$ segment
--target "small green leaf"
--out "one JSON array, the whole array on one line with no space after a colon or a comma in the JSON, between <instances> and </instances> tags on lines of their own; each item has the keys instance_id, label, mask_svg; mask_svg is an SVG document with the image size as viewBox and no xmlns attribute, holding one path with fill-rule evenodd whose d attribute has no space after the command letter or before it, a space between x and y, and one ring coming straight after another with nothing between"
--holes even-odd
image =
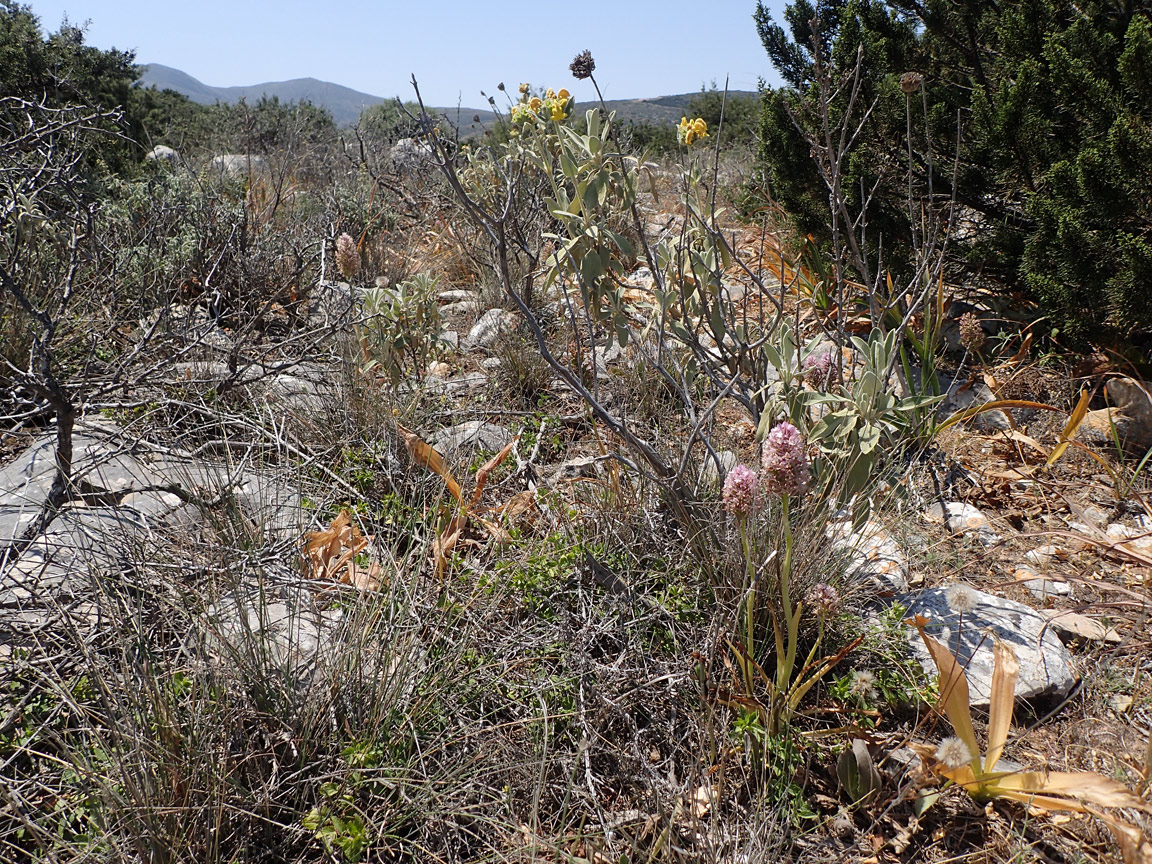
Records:
<instances>
[{"instance_id":1,"label":"small green leaf","mask_svg":"<svg viewBox=\"0 0 1152 864\"><path fill-rule=\"evenodd\" d=\"M580 272L583 280L589 289L593 289L603 272L603 267L599 254L594 250L590 250L584 254L580 264Z\"/></svg>"},{"instance_id":2,"label":"small green leaf","mask_svg":"<svg viewBox=\"0 0 1152 864\"><path fill-rule=\"evenodd\" d=\"M875 449L879 443L881 435L881 431L879 427L872 424L865 424L859 433L859 446L861 454L871 454Z\"/></svg>"}]
</instances>

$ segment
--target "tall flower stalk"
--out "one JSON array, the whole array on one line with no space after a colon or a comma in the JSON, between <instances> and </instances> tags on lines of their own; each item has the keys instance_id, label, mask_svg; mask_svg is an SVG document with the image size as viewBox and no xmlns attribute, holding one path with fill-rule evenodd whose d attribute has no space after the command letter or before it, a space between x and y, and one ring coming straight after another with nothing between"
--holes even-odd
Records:
<instances>
[{"instance_id":1,"label":"tall flower stalk","mask_svg":"<svg viewBox=\"0 0 1152 864\"><path fill-rule=\"evenodd\" d=\"M787 690L795 664L802 603L793 607L790 588L794 542L791 527L790 503L793 496L799 497L807 489L810 473L804 439L792 423L784 422L772 428L765 440L762 461L766 494L781 498L781 515L784 538L784 553L780 563L779 580L783 628L779 617L771 610L777 653L776 686L778 691L783 692Z\"/></svg>"},{"instance_id":2,"label":"tall flower stalk","mask_svg":"<svg viewBox=\"0 0 1152 864\"><path fill-rule=\"evenodd\" d=\"M746 570L741 647L730 646L741 670L746 697L760 704L762 726L769 737L778 735L810 688L860 642L859 638L830 657L816 658L824 637L826 620L838 607L839 599L836 590L823 582L812 587L806 602L794 602L792 576L795 543L791 522L792 504L807 490L810 474L805 442L797 429L789 423L781 423L772 429L765 441L760 474L741 464L734 467L726 479L722 496L725 509L735 521ZM782 554L778 558L778 597L767 604L775 638L776 668L770 678L756 662L757 610L760 601L757 580L754 507L762 492L769 498L780 498L781 511ZM817 615L818 634L801 667L797 670L800 621L807 607ZM766 706L759 702L756 682L760 677L769 692Z\"/></svg>"},{"instance_id":3,"label":"tall flower stalk","mask_svg":"<svg viewBox=\"0 0 1152 864\"><path fill-rule=\"evenodd\" d=\"M750 693L754 686L754 680L752 659L755 653L755 616L756 572L748 522L754 506L759 484L755 472L740 463L730 471L725 481L722 497L725 508L736 520L746 572L745 633L745 649L748 662L741 664L746 690Z\"/></svg>"}]
</instances>

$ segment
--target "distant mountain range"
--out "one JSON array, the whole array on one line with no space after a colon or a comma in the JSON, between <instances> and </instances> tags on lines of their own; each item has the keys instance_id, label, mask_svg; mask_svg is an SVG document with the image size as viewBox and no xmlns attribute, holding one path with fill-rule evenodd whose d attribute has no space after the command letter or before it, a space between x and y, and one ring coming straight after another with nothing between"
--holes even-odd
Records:
<instances>
[{"instance_id":1,"label":"distant mountain range","mask_svg":"<svg viewBox=\"0 0 1152 864\"><path fill-rule=\"evenodd\" d=\"M342 126L354 124L364 108L384 102L384 98L357 91L340 85L311 78L304 78L278 82L269 82L248 86L215 87L208 85L177 69L159 64L148 64L142 67L141 85L173 90L186 96L194 102L213 105L216 101L231 103L244 99L256 102L261 96L278 97L281 102L309 101L330 110L336 123Z\"/></svg>"},{"instance_id":2,"label":"distant mountain range","mask_svg":"<svg viewBox=\"0 0 1152 864\"><path fill-rule=\"evenodd\" d=\"M330 111L336 123L341 126L353 125L365 108L385 102L385 98L365 93L340 85L311 78L305 78L243 86L217 87L207 85L181 70L159 64L143 64L140 85L173 90L200 104L231 103L244 99L255 101L263 96L276 97L282 102L309 101ZM624 121L646 121L656 123L675 123L679 121L695 92L647 99L608 100L605 105ZM457 125L463 134L494 122L496 116L488 109L456 108L433 108ZM729 97L757 96L753 91L729 91Z\"/></svg>"}]
</instances>

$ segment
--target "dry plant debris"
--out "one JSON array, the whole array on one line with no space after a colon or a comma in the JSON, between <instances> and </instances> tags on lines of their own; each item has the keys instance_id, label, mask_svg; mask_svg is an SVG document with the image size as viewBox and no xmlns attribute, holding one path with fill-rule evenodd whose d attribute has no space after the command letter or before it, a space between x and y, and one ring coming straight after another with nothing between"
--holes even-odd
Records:
<instances>
[{"instance_id":1,"label":"dry plant debris","mask_svg":"<svg viewBox=\"0 0 1152 864\"><path fill-rule=\"evenodd\" d=\"M306 535L304 555L313 578L352 586L361 590L377 591L384 585L383 570L378 561L371 561L366 564L358 563L357 558L370 546L370 539L362 534L359 529L352 521L350 512L343 508L327 528Z\"/></svg>"}]
</instances>

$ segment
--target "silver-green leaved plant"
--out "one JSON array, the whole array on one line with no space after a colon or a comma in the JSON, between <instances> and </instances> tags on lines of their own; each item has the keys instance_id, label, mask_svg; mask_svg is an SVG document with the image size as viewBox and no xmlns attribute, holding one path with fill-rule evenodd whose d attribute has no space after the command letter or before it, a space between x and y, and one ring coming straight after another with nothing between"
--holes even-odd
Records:
<instances>
[{"instance_id":1,"label":"silver-green leaved plant","mask_svg":"<svg viewBox=\"0 0 1152 864\"><path fill-rule=\"evenodd\" d=\"M421 273L408 280L389 287L374 288L365 292L364 301L367 316L358 333L364 359L363 368L365 372L380 375L394 388L407 376L423 377L430 363L440 355L445 347L436 297L437 279L426 273Z\"/></svg>"}]
</instances>

